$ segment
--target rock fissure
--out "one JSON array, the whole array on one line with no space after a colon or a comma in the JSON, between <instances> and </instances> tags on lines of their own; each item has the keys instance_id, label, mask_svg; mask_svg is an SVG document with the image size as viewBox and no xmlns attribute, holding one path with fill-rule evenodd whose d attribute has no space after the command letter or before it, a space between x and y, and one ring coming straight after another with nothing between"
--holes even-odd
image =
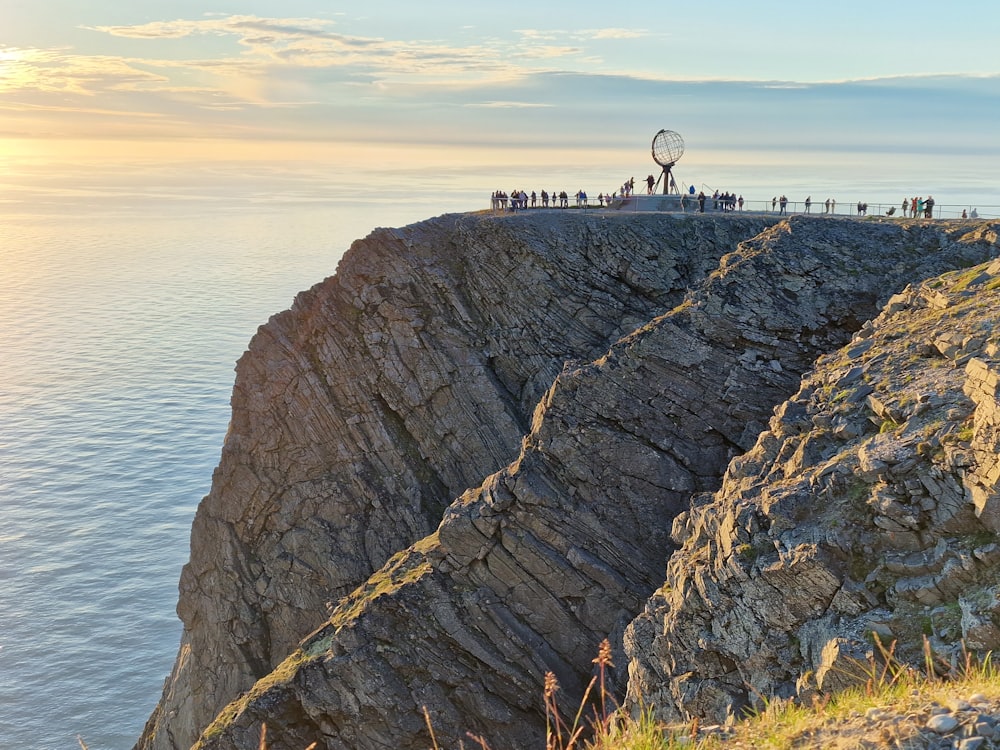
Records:
<instances>
[{"instance_id":1,"label":"rock fissure","mask_svg":"<svg viewBox=\"0 0 1000 750\"><path fill-rule=\"evenodd\" d=\"M996 573L992 562L967 550L964 538L980 540L990 533L969 499L970 461L952 447L962 434L954 428L964 420L959 367L938 367L911 344L916 337L944 342L937 349L962 368L988 345L975 331L991 328L995 307L990 297L1000 286L989 263L915 284L889 300L881 316L862 326L849 346L820 358L794 397L779 408L752 450L732 463L715 498L697 511L721 520L689 529L668 568L668 586L683 573L704 581L701 598L685 596L674 585L649 601L646 613L632 623L628 640L633 672L630 695L655 703L664 718L694 717L718 721L755 696L788 693L808 701L812 692L844 686L850 659L863 657L872 630L900 644L897 654L920 663L922 638L929 622L933 647L946 652L984 620L973 615L959 624L951 613L977 596ZM682 678L671 671L693 654L716 614L717 605L748 627L773 627L809 646L797 653L760 647L764 670L742 661L747 641L739 637L719 638L715 629L713 647L733 659L750 694L695 663ZM746 576L724 576L708 568L716 549L738 546L740 538L730 520L739 504L755 506L765 528L780 529L786 541L775 565L766 565L767 556L744 561ZM815 435L828 459L810 462L795 458ZM945 241L942 233L928 247L963 254L971 247ZM881 428L877 435L836 427L855 423L861 417ZM979 646L1000 635L984 627ZM808 547L795 539L836 540ZM996 247L975 242L976 249L995 255ZM791 562L792 576L773 576ZM790 615L783 624L772 616L782 611ZM866 386L860 399L856 385L863 376ZM904 245L908 256L919 257L919 251ZM771 594L762 595L762 586L775 586Z\"/></svg>"}]
</instances>

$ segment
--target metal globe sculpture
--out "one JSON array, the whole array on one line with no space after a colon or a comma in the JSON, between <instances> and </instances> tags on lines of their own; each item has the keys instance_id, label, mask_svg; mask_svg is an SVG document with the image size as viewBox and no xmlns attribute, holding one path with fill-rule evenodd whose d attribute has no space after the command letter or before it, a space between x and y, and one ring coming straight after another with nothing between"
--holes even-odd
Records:
<instances>
[{"instance_id":1,"label":"metal globe sculpture","mask_svg":"<svg viewBox=\"0 0 1000 750\"><path fill-rule=\"evenodd\" d=\"M673 131L661 129L654 137L652 143L652 154L654 161L662 167L671 167L680 159L684 152L684 142L680 134Z\"/></svg>"},{"instance_id":2,"label":"metal globe sculpture","mask_svg":"<svg viewBox=\"0 0 1000 750\"><path fill-rule=\"evenodd\" d=\"M671 170L684 153L684 140L676 131L662 129L653 137L651 150L654 161L662 167L661 179L663 179L663 194L667 194L672 188L676 193L676 185L672 183Z\"/></svg>"}]
</instances>

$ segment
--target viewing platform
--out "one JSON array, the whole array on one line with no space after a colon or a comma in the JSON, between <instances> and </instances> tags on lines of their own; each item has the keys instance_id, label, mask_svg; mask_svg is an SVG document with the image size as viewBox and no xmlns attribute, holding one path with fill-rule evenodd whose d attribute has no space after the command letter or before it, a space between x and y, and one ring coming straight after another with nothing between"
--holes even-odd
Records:
<instances>
[{"instance_id":1,"label":"viewing platform","mask_svg":"<svg viewBox=\"0 0 1000 750\"><path fill-rule=\"evenodd\" d=\"M943 204L935 203L930 217L922 214L915 218L908 207L904 214L901 201L897 203L847 202L833 201L827 206L826 200L806 202L787 200L783 209L779 200L744 200L742 206L737 203L725 208L723 201L706 194L703 213L747 213L785 215L835 216L843 218L878 217L900 219L995 219L1000 218L1000 205ZM519 208L493 206L494 211L510 212L528 210L602 210L606 211L700 213L699 197L688 193L650 194L642 193L599 200L589 196L582 202L574 196L569 198L566 205L543 205L538 203Z\"/></svg>"}]
</instances>

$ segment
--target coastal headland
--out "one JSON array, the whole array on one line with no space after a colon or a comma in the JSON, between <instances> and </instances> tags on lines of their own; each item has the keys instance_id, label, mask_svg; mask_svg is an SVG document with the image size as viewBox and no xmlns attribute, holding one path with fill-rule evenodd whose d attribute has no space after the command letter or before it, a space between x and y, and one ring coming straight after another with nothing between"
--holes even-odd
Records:
<instances>
[{"instance_id":1,"label":"coastal headland","mask_svg":"<svg viewBox=\"0 0 1000 750\"><path fill-rule=\"evenodd\" d=\"M231 423L209 494L197 510L177 608L185 627L176 664L137 748L256 748L265 722L271 749L429 747L425 707L442 746L456 746L470 732L488 738L494 750L542 746L546 724L540 698L546 672L556 675L566 707L574 706L592 673L599 642L609 638L615 663L610 686L630 706L651 705L663 719L725 720L762 696L807 697L842 686L842 661L862 652L873 630L900 641L904 658L928 628L943 651L965 639L986 650L1000 645L1000 598L992 584L998 561L997 408L1000 225L994 222L724 214L531 211L447 215L399 229L379 229L353 244L336 271L259 329L237 367Z\"/></svg>"}]
</instances>

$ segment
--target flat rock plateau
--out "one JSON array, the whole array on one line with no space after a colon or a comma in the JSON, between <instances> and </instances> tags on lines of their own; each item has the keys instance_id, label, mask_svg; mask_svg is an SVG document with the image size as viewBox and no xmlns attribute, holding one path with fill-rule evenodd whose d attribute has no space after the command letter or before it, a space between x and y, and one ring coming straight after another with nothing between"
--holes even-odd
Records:
<instances>
[{"instance_id":1,"label":"flat rock plateau","mask_svg":"<svg viewBox=\"0 0 1000 750\"><path fill-rule=\"evenodd\" d=\"M937 221L728 214L632 214L573 210L443 216L400 229L380 229L353 244L335 272L261 327L237 366L231 422L213 482L196 515L177 608L184 625L178 658L136 750L256 748L265 722L270 750L430 747L424 709L443 748L480 734L496 750L545 746L542 688L547 672L556 675L565 709L573 711L593 673L599 642L609 638L615 665L609 683L628 710L648 705L664 720L724 721L768 695L801 700L851 684L850 662L871 649L872 634L899 642L899 656L919 661L925 634L939 650L1000 648L1000 460L1000 333L1000 224L983 221Z\"/></svg>"}]
</instances>

